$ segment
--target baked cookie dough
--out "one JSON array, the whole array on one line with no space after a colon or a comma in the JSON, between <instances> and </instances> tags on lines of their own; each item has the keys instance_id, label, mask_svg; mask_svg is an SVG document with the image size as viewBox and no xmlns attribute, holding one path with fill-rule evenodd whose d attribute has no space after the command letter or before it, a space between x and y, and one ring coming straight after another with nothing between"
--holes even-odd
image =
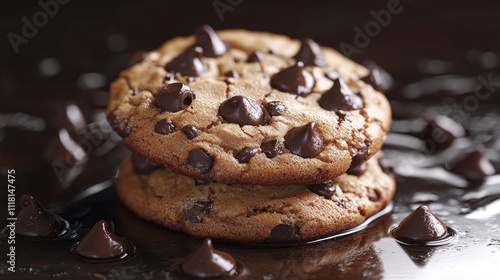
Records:
<instances>
[{"instance_id":1,"label":"baked cookie dough","mask_svg":"<svg viewBox=\"0 0 500 280\"><path fill-rule=\"evenodd\" d=\"M390 125L391 109L386 97L361 79L370 74L368 70L344 57L332 49L320 46L310 39L296 40L280 35L242 30L226 30L215 33L209 26L202 26L194 36L173 38L157 50L147 53L143 61L122 72L117 80L112 83L107 111L110 124L123 138L126 145L133 151L150 160L169 167L180 173L203 180L227 183L266 184L321 183L340 175L364 162L380 150Z\"/></svg>"},{"instance_id":2,"label":"baked cookie dough","mask_svg":"<svg viewBox=\"0 0 500 280\"><path fill-rule=\"evenodd\" d=\"M184 232L195 237L206 237L236 242L254 243L259 242L287 242L312 240L357 226L389 204L395 192L395 180L390 168L378 155L366 162L366 170L359 176L345 174L325 184L309 185L266 186L258 185L227 185L219 183L201 183L197 180L144 161L137 157L133 160L127 159L121 167L116 185L117 192L123 204L132 211L144 219L161 224L170 229Z\"/></svg>"}]
</instances>

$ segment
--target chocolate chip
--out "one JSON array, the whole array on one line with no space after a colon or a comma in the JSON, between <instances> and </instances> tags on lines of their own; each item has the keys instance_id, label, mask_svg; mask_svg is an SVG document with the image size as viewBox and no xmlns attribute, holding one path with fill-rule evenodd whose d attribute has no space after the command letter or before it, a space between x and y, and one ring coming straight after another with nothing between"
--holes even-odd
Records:
<instances>
[{"instance_id":1,"label":"chocolate chip","mask_svg":"<svg viewBox=\"0 0 500 280\"><path fill-rule=\"evenodd\" d=\"M463 157L447 166L451 172L455 173L464 177L470 181L481 181L485 179L485 177L495 174L496 171L494 166L491 162L485 155L483 146L478 146L475 151L467 154Z\"/></svg>"},{"instance_id":2,"label":"chocolate chip","mask_svg":"<svg viewBox=\"0 0 500 280\"><path fill-rule=\"evenodd\" d=\"M361 176L366 171L367 167L366 162L361 162L360 164L350 167L346 172L347 174L357 176Z\"/></svg>"},{"instance_id":3,"label":"chocolate chip","mask_svg":"<svg viewBox=\"0 0 500 280\"><path fill-rule=\"evenodd\" d=\"M426 136L430 138L435 147L439 149L444 149L450 146L456 138L464 137L466 133L464 127L452 119L448 117L443 115L439 115L432 112L429 112L424 115L424 117L428 124L426 130Z\"/></svg>"},{"instance_id":4,"label":"chocolate chip","mask_svg":"<svg viewBox=\"0 0 500 280\"><path fill-rule=\"evenodd\" d=\"M355 167L360 165L365 162L368 158L369 152L369 146L370 146L369 142L365 140L364 145L363 147L358 150L356 154L352 159L351 163L350 168L355 168Z\"/></svg>"},{"instance_id":5,"label":"chocolate chip","mask_svg":"<svg viewBox=\"0 0 500 280\"><path fill-rule=\"evenodd\" d=\"M268 113L272 116L280 116L284 114L285 110L285 106L283 102L279 101L269 101L265 106L266 109Z\"/></svg>"},{"instance_id":6,"label":"chocolate chip","mask_svg":"<svg viewBox=\"0 0 500 280\"><path fill-rule=\"evenodd\" d=\"M286 223L281 223L283 224L276 225L271 231L270 235L268 239L269 242L277 242L275 243L284 242L297 241L298 237L299 227L295 225L291 225Z\"/></svg>"},{"instance_id":7,"label":"chocolate chip","mask_svg":"<svg viewBox=\"0 0 500 280\"><path fill-rule=\"evenodd\" d=\"M226 100L220 105L219 109L219 113L225 120L229 122L234 123L241 125L259 125L263 122L264 118L264 114L262 106L257 102L249 97L241 96L235 96Z\"/></svg>"},{"instance_id":8,"label":"chocolate chip","mask_svg":"<svg viewBox=\"0 0 500 280\"><path fill-rule=\"evenodd\" d=\"M244 148L244 149L237 153L238 154L234 157L238 160L239 163L248 163L252 157L253 157L257 154L258 150L257 148Z\"/></svg>"},{"instance_id":9,"label":"chocolate chip","mask_svg":"<svg viewBox=\"0 0 500 280\"><path fill-rule=\"evenodd\" d=\"M20 198L20 210L15 223L15 233L20 235L33 237L48 236L54 236L62 230L63 226L62 219L58 216L45 209L33 196L26 194Z\"/></svg>"},{"instance_id":10,"label":"chocolate chip","mask_svg":"<svg viewBox=\"0 0 500 280\"><path fill-rule=\"evenodd\" d=\"M314 78L309 72L304 69L304 64L300 61L296 63L296 64L277 73L271 78L271 86L276 89L285 92L302 96L307 96L312 90L314 86Z\"/></svg>"},{"instance_id":11,"label":"chocolate chip","mask_svg":"<svg viewBox=\"0 0 500 280\"><path fill-rule=\"evenodd\" d=\"M214 158L208 154L205 150L199 148L191 151L189 153L187 161L187 164L199 170L202 174L207 173L212 169L214 162Z\"/></svg>"},{"instance_id":12,"label":"chocolate chip","mask_svg":"<svg viewBox=\"0 0 500 280\"><path fill-rule=\"evenodd\" d=\"M166 65L165 70L174 72L179 73L184 76L197 77L207 72L207 66L202 60L203 53L203 49L197 45L193 47L189 47L187 50L176 57Z\"/></svg>"},{"instance_id":13,"label":"chocolate chip","mask_svg":"<svg viewBox=\"0 0 500 280\"><path fill-rule=\"evenodd\" d=\"M225 73L225 77L237 79L241 78L240 77L240 76L236 70L231 70Z\"/></svg>"},{"instance_id":14,"label":"chocolate chip","mask_svg":"<svg viewBox=\"0 0 500 280\"><path fill-rule=\"evenodd\" d=\"M340 74L338 72L334 71L330 71L326 73L325 76L326 77L331 80L334 81L340 78Z\"/></svg>"},{"instance_id":15,"label":"chocolate chip","mask_svg":"<svg viewBox=\"0 0 500 280\"><path fill-rule=\"evenodd\" d=\"M311 122L303 126L290 129L285 136L285 147L290 150L291 153L300 156L304 158L311 158L315 157L323 150L324 146L323 140L320 134L316 129L316 125L315 122Z\"/></svg>"},{"instance_id":16,"label":"chocolate chip","mask_svg":"<svg viewBox=\"0 0 500 280\"><path fill-rule=\"evenodd\" d=\"M181 83L174 83L163 86L160 91L157 95L155 99L155 106L159 108L163 111L172 112L176 112L184 109L188 107L192 102L195 98L194 92L187 86Z\"/></svg>"},{"instance_id":17,"label":"chocolate chip","mask_svg":"<svg viewBox=\"0 0 500 280\"><path fill-rule=\"evenodd\" d=\"M387 174L393 174L394 172L394 168L392 162L387 158L383 157L378 159L378 163L382 171Z\"/></svg>"},{"instance_id":18,"label":"chocolate chip","mask_svg":"<svg viewBox=\"0 0 500 280\"><path fill-rule=\"evenodd\" d=\"M199 216L201 213L210 214L213 210L213 202L211 201L195 201L192 207L184 213L184 219L193 223L203 223L203 218Z\"/></svg>"},{"instance_id":19,"label":"chocolate chip","mask_svg":"<svg viewBox=\"0 0 500 280\"><path fill-rule=\"evenodd\" d=\"M127 122L126 123L122 117L118 117L115 113L115 111L112 111L107 117L108 122L109 122L111 127L123 138L125 138L129 136L132 130L132 128Z\"/></svg>"},{"instance_id":20,"label":"chocolate chip","mask_svg":"<svg viewBox=\"0 0 500 280\"><path fill-rule=\"evenodd\" d=\"M345 111L356 110L363 108L363 102L361 98L353 93L349 87L347 86L342 78L338 78L340 79L335 80L332 88L322 94L322 95L318 102L321 107L326 110L333 111L337 111L341 110Z\"/></svg>"},{"instance_id":21,"label":"chocolate chip","mask_svg":"<svg viewBox=\"0 0 500 280\"><path fill-rule=\"evenodd\" d=\"M175 132L175 126L173 122L169 119L165 119L158 121L155 126L155 132L159 134L166 135Z\"/></svg>"},{"instance_id":22,"label":"chocolate chip","mask_svg":"<svg viewBox=\"0 0 500 280\"><path fill-rule=\"evenodd\" d=\"M322 53L321 48L316 42L309 38L303 38L301 41L301 46L298 52L294 57L296 61L302 61L307 66L316 66L323 67L327 65L324 58Z\"/></svg>"},{"instance_id":23,"label":"chocolate chip","mask_svg":"<svg viewBox=\"0 0 500 280\"><path fill-rule=\"evenodd\" d=\"M198 129L194 126L190 125L185 125L181 130L187 137L188 139L192 139L196 138L199 134L199 133Z\"/></svg>"},{"instance_id":24,"label":"chocolate chip","mask_svg":"<svg viewBox=\"0 0 500 280\"><path fill-rule=\"evenodd\" d=\"M262 143L260 147L262 151L266 156L268 158L273 158L279 155L283 154L284 148L284 147L283 143L278 141L279 140L272 140Z\"/></svg>"},{"instance_id":25,"label":"chocolate chip","mask_svg":"<svg viewBox=\"0 0 500 280\"><path fill-rule=\"evenodd\" d=\"M133 153L131 157L131 159L133 167L134 172L138 174L149 174L155 170L161 168L162 168L162 166L156 163L143 158L137 154Z\"/></svg>"},{"instance_id":26,"label":"chocolate chip","mask_svg":"<svg viewBox=\"0 0 500 280\"><path fill-rule=\"evenodd\" d=\"M385 92L385 87L381 71L377 68L372 68L369 75L361 79L364 82L372 86L375 90L380 92L383 93Z\"/></svg>"},{"instance_id":27,"label":"chocolate chip","mask_svg":"<svg viewBox=\"0 0 500 280\"><path fill-rule=\"evenodd\" d=\"M129 246L127 242L114 234L114 227L113 223L102 220L99 220L84 238L79 242L75 248L75 252L80 255L88 258L101 259L121 256L129 250Z\"/></svg>"},{"instance_id":28,"label":"chocolate chip","mask_svg":"<svg viewBox=\"0 0 500 280\"><path fill-rule=\"evenodd\" d=\"M447 227L440 219L433 214L427 206L422 205L402 220L398 226L392 232L396 238L400 240L419 241L428 241L437 240L447 236L448 232Z\"/></svg>"},{"instance_id":29,"label":"chocolate chip","mask_svg":"<svg viewBox=\"0 0 500 280\"><path fill-rule=\"evenodd\" d=\"M328 199L330 199L335 193L338 186L338 185L332 182L326 182L328 183L319 184L315 184L307 185L308 189L313 192Z\"/></svg>"},{"instance_id":30,"label":"chocolate chip","mask_svg":"<svg viewBox=\"0 0 500 280\"><path fill-rule=\"evenodd\" d=\"M214 58L222 55L227 52L227 48L226 44L222 41L213 29L213 28L207 25L201 25L197 30L195 35L196 37L196 45L201 47L204 52L204 56Z\"/></svg>"},{"instance_id":31,"label":"chocolate chip","mask_svg":"<svg viewBox=\"0 0 500 280\"><path fill-rule=\"evenodd\" d=\"M260 62L264 59L264 55L259 51L255 51L248 57L246 62L250 63L255 62Z\"/></svg>"},{"instance_id":32,"label":"chocolate chip","mask_svg":"<svg viewBox=\"0 0 500 280\"><path fill-rule=\"evenodd\" d=\"M232 256L222 251L216 250L212 247L212 241L209 239L205 239L203 244L200 248L193 252L184 259L180 265L180 270L186 274L197 279L206 278L218 278L231 275L232 271L236 268L236 262Z\"/></svg>"},{"instance_id":33,"label":"chocolate chip","mask_svg":"<svg viewBox=\"0 0 500 280\"><path fill-rule=\"evenodd\" d=\"M374 190L371 190L370 197L369 195L369 200L373 202L378 202L380 200L380 196L378 192Z\"/></svg>"}]
</instances>

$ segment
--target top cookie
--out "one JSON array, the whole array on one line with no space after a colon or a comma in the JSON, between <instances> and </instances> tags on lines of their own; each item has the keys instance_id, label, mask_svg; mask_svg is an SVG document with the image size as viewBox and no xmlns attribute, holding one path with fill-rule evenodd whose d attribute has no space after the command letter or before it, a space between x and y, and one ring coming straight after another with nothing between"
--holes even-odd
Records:
<instances>
[{"instance_id":1,"label":"top cookie","mask_svg":"<svg viewBox=\"0 0 500 280\"><path fill-rule=\"evenodd\" d=\"M367 69L349 60L330 48L321 47L309 39L298 41L281 35L241 30L230 30L215 32L208 26L202 26L195 36L174 38L157 49L146 54L143 61L122 72L119 77L111 86L109 103L107 108L110 124L124 139L125 144L133 151L152 161L165 165L181 173L206 181L217 181L225 183L259 184L322 183L344 173L350 168L359 167L380 149L390 125L391 111L387 99L370 85L361 80L370 74Z\"/></svg>"}]
</instances>

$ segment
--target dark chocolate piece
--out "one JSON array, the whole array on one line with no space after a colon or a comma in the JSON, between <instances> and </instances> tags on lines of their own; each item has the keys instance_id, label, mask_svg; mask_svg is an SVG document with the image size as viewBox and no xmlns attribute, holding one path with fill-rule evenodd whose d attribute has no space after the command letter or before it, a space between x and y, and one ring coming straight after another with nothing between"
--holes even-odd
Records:
<instances>
[{"instance_id":1,"label":"dark chocolate piece","mask_svg":"<svg viewBox=\"0 0 500 280\"><path fill-rule=\"evenodd\" d=\"M354 168L364 163L365 163L368 158L369 148L369 142L366 141L364 142L365 146L364 146L358 150L356 154L352 159L351 163L350 168Z\"/></svg>"},{"instance_id":2,"label":"dark chocolate piece","mask_svg":"<svg viewBox=\"0 0 500 280\"><path fill-rule=\"evenodd\" d=\"M129 246L126 241L114 234L114 226L112 222L108 222L104 220L99 220L87 234L77 245L75 248L75 252L79 255L89 258L97 259L110 258L122 256L128 252Z\"/></svg>"},{"instance_id":3,"label":"dark chocolate piece","mask_svg":"<svg viewBox=\"0 0 500 280\"><path fill-rule=\"evenodd\" d=\"M426 136L431 139L432 143L435 147L439 149L443 149L449 147L453 142L457 138L464 137L466 133L462 125L458 123L452 119L448 117L443 115L439 115L431 112L432 113L426 113L424 117L428 123L426 131Z\"/></svg>"},{"instance_id":4,"label":"dark chocolate piece","mask_svg":"<svg viewBox=\"0 0 500 280\"><path fill-rule=\"evenodd\" d=\"M268 239L269 242L273 242L277 243L284 242L297 241L298 237L299 227L295 225L292 225L285 223L276 226L272 229L270 235Z\"/></svg>"},{"instance_id":5,"label":"dark chocolate piece","mask_svg":"<svg viewBox=\"0 0 500 280\"><path fill-rule=\"evenodd\" d=\"M194 46L187 49L187 50L176 57L166 65L165 70L174 72L179 73L184 76L194 77L198 77L207 72L207 66L202 60L203 55L204 53L202 48L198 46Z\"/></svg>"},{"instance_id":6,"label":"dark chocolate piece","mask_svg":"<svg viewBox=\"0 0 500 280\"><path fill-rule=\"evenodd\" d=\"M240 76L236 70L231 70L227 72L226 72L224 76L228 78L239 79L240 77Z\"/></svg>"},{"instance_id":7,"label":"dark chocolate piece","mask_svg":"<svg viewBox=\"0 0 500 280\"><path fill-rule=\"evenodd\" d=\"M309 72L304 69L304 65L300 60L296 64L277 73L271 78L271 86L276 89L285 92L302 96L307 96L312 90L314 86L314 80L313 76Z\"/></svg>"},{"instance_id":8,"label":"dark chocolate piece","mask_svg":"<svg viewBox=\"0 0 500 280\"><path fill-rule=\"evenodd\" d=\"M347 174L357 176L361 176L366 171L367 167L366 162L363 162L358 165L351 167L346 171Z\"/></svg>"},{"instance_id":9,"label":"dark chocolate piece","mask_svg":"<svg viewBox=\"0 0 500 280\"><path fill-rule=\"evenodd\" d=\"M327 65L324 58L322 53L321 48L316 42L309 38L303 38L301 41L301 47L297 53L294 57L296 61L301 61L307 66L314 66L323 67Z\"/></svg>"},{"instance_id":10,"label":"dark chocolate piece","mask_svg":"<svg viewBox=\"0 0 500 280\"><path fill-rule=\"evenodd\" d=\"M374 190L371 190L371 192L369 198L370 201L377 202L380 200L380 196L378 192Z\"/></svg>"},{"instance_id":11,"label":"dark chocolate piece","mask_svg":"<svg viewBox=\"0 0 500 280\"><path fill-rule=\"evenodd\" d=\"M290 129L285 136L285 147L290 150L291 153L300 156L304 158L313 158L317 156L324 149L323 140L320 134L315 127L316 126L315 122L311 122L303 126Z\"/></svg>"},{"instance_id":12,"label":"dark chocolate piece","mask_svg":"<svg viewBox=\"0 0 500 280\"><path fill-rule=\"evenodd\" d=\"M221 56L227 52L227 48L226 44L222 41L213 29L213 28L208 25L202 25L198 27L195 35L196 37L196 44L194 45L200 46L203 50L205 57L211 57L213 58Z\"/></svg>"},{"instance_id":13,"label":"dark chocolate piece","mask_svg":"<svg viewBox=\"0 0 500 280\"><path fill-rule=\"evenodd\" d=\"M58 234L63 228L62 219L58 216L45 209L34 197L28 194L24 194L20 200L20 211L17 216L17 219L15 223L15 232L20 235L33 237L54 236Z\"/></svg>"},{"instance_id":14,"label":"dark chocolate piece","mask_svg":"<svg viewBox=\"0 0 500 280\"><path fill-rule=\"evenodd\" d=\"M190 125L185 125L181 130L186 136L188 139L192 139L196 138L199 134L199 133L198 129L194 126Z\"/></svg>"},{"instance_id":15,"label":"dark chocolate piece","mask_svg":"<svg viewBox=\"0 0 500 280\"><path fill-rule=\"evenodd\" d=\"M107 119L110 125L118 134L120 137L125 138L129 136L132 130L132 128L122 117L118 117L115 113L115 111L112 111L111 113L107 115Z\"/></svg>"},{"instance_id":16,"label":"dark chocolate piece","mask_svg":"<svg viewBox=\"0 0 500 280\"><path fill-rule=\"evenodd\" d=\"M326 182L328 183L319 184L315 184L307 185L308 189L313 192L328 199L330 199L335 193L338 186L338 185L332 182Z\"/></svg>"},{"instance_id":17,"label":"dark chocolate piece","mask_svg":"<svg viewBox=\"0 0 500 280\"><path fill-rule=\"evenodd\" d=\"M256 101L248 97L242 96L235 96L226 100L222 103L219 108L219 113L225 120L229 122L234 123L241 125L259 125L263 122L264 118L264 114L262 106Z\"/></svg>"},{"instance_id":18,"label":"dark chocolate piece","mask_svg":"<svg viewBox=\"0 0 500 280\"><path fill-rule=\"evenodd\" d=\"M393 230L393 235L398 239L404 241L434 241L446 237L448 233L447 227L438 217L433 214L427 206L423 205L415 210L402 220L398 226L398 227Z\"/></svg>"},{"instance_id":19,"label":"dark chocolate piece","mask_svg":"<svg viewBox=\"0 0 500 280\"><path fill-rule=\"evenodd\" d=\"M282 154L284 151L284 147L283 143L275 139L276 140L265 141L267 142L262 143L260 147L262 151L266 156L268 158L273 158L277 156Z\"/></svg>"},{"instance_id":20,"label":"dark chocolate piece","mask_svg":"<svg viewBox=\"0 0 500 280\"><path fill-rule=\"evenodd\" d=\"M260 51L256 51L249 55L246 62L250 63L255 62L259 62L263 60L264 59L264 55Z\"/></svg>"},{"instance_id":21,"label":"dark chocolate piece","mask_svg":"<svg viewBox=\"0 0 500 280\"><path fill-rule=\"evenodd\" d=\"M164 167L156 163L143 158L137 154L136 153L132 153L131 159L133 167L134 172L137 174L149 174L153 172L155 170Z\"/></svg>"},{"instance_id":22,"label":"dark chocolate piece","mask_svg":"<svg viewBox=\"0 0 500 280\"><path fill-rule=\"evenodd\" d=\"M227 253L217 250L213 248L211 239L205 239L202 246L200 248L193 252L184 259L180 265L180 270L184 273L190 276L200 278L221 277L230 276L236 267L236 262L234 258Z\"/></svg>"},{"instance_id":23,"label":"dark chocolate piece","mask_svg":"<svg viewBox=\"0 0 500 280\"><path fill-rule=\"evenodd\" d=\"M212 169L214 162L214 158L208 154L205 150L204 150L200 148L190 151L187 160L187 164L197 169L203 174L207 173Z\"/></svg>"},{"instance_id":24,"label":"dark chocolate piece","mask_svg":"<svg viewBox=\"0 0 500 280\"><path fill-rule=\"evenodd\" d=\"M192 207L184 213L184 219L191 222L192 223L203 223L203 218L199 216L202 213L208 214L212 212L213 208L213 202L211 201L195 201ZM204 182L201 184L197 184L199 185L203 185L207 183L208 182Z\"/></svg>"},{"instance_id":25,"label":"dark chocolate piece","mask_svg":"<svg viewBox=\"0 0 500 280\"><path fill-rule=\"evenodd\" d=\"M381 71L376 67L372 68L369 75L361 79L364 82L370 85L377 91L382 92L380 93L385 93L385 84L382 75Z\"/></svg>"},{"instance_id":26,"label":"dark chocolate piece","mask_svg":"<svg viewBox=\"0 0 500 280\"><path fill-rule=\"evenodd\" d=\"M253 157L257 154L258 150L257 148L244 148L244 149L237 153L235 157L238 161L240 163L248 163L252 157Z\"/></svg>"},{"instance_id":27,"label":"dark chocolate piece","mask_svg":"<svg viewBox=\"0 0 500 280\"><path fill-rule=\"evenodd\" d=\"M470 181L482 181L487 176L495 174L496 172L494 165L491 162L485 155L483 146L478 146L475 151L468 154L464 157L450 165L449 170L450 171L464 177Z\"/></svg>"},{"instance_id":28,"label":"dark chocolate piece","mask_svg":"<svg viewBox=\"0 0 500 280\"><path fill-rule=\"evenodd\" d=\"M158 121L155 126L155 132L159 134L166 135L175 132L175 126L171 119L164 119L159 121Z\"/></svg>"},{"instance_id":29,"label":"dark chocolate piece","mask_svg":"<svg viewBox=\"0 0 500 280\"><path fill-rule=\"evenodd\" d=\"M265 106L266 109L268 113L272 116L279 116L283 115L285 111L285 107L283 102L279 101L269 101Z\"/></svg>"},{"instance_id":30,"label":"dark chocolate piece","mask_svg":"<svg viewBox=\"0 0 500 280\"><path fill-rule=\"evenodd\" d=\"M363 102L361 98L352 92L350 88L347 86L342 78L338 78L340 79L335 80L332 88L322 94L321 98L318 101L319 104L323 109L331 111L340 111L338 110L348 111L361 109L363 106Z\"/></svg>"},{"instance_id":31,"label":"dark chocolate piece","mask_svg":"<svg viewBox=\"0 0 500 280\"><path fill-rule=\"evenodd\" d=\"M159 108L163 111L172 112L176 112L184 109L188 107L196 97L193 91L187 86L181 83L174 83L163 86L160 91L157 95L155 99L155 106Z\"/></svg>"}]
</instances>

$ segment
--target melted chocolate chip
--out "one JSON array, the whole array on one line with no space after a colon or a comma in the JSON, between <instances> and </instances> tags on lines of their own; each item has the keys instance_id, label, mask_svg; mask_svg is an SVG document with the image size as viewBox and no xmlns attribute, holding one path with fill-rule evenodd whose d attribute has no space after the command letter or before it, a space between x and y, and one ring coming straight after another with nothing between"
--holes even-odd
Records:
<instances>
[{"instance_id":1,"label":"melted chocolate chip","mask_svg":"<svg viewBox=\"0 0 500 280\"><path fill-rule=\"evenodd\" d=\"M424 116L428 124L426 131L426 136L429 137L438 149L443 149L449 147L453 142L457 138L464 137L466 133L462 125L454 121L454 120L443 115L439 115L434 113L428 113Z\"/></svg>"},{"instance_id":2,"label":"melted chocolate chip","mask_svg":"<svg viewBox=\"0 0 500 280\"><path fill-rule=\"evenodd\" d=\"M357 151L356 155L353 157L351 163L350 168L354 168L364 163L365 163L368 158L369 148L369 142L365 141L364 143L365 145Z\"/></svg>"},{"instance_id":3,"label":"melted chocolate chip","mask_svg":"<svg viewBox=\"0 0 500 280\"><path fill-rule=\"evenodd\" d=\"M187 86L181 83L174 83L163 86L158 94L155 99L155 106L159 108L164 111L171 112L176 112L184 109L188 107L192 102L195 98L194 92Z\"/></svg>"},{"instance_id":4,"label":"melted chocolate chip","mask_svg":"<svg viewBox=\"0 0 500 280\"><path fill-rule=\"evenodd\" d=\"M324 146L323 140L320 134L316 129L316 125L314 121L303 126L290 129L285 136L285 147L290 150L291 153L300 156L304 158L312 158L317 156L323 150Z\"/></svg>"},{"instance_id":5,"label":"melted chocolate chip","mask_svg":"<svg viewBox=\"0 0 500 280\"><path fill-rule=\"evenodd\" d=\"M207 66L202 60L203 53L203 49L198 46L193 46L195 47L190 47L184 52L175 58L166 65L165 70L179 73L184 76L194 77L198 77L207 72Z\"/></svg>"},{"instance_id":6,"label":"melted chocolate chip","mask_svg":"<svg viewBox=\"0 0 500 280\"><path fill-rule=\"evenodd\" d=\"M255 62L260 62L264 59L264 55L259 51L255 51L248 57L246 62L250 63Z\"/></svg>"},{"instance_id":7,"label":"melted chocolate chip","mask_svg":"<svg viewBox=\"0 0 500 280\"><path fill-rule=\"evenodd\" d=\"M332 88L322 94L321 98L318 101L319 104L323 109L331 111L337 111L341 110L345 111L356 110L363 108L363 102L361 98L353 93L349 87L347 86L342 78L338 78L340 79L335 80Z\"/></svg>"},{"instance_id":8,"label":"melted chocolate chip","mask_svg":"<svg viewBox=\"0 0 500 280\"><path fill-rule=\"evenodd\" d=\"M187 164L198 170L203 174L207 173L212 169L214 162L214 158L208 154L205 150L198 148L200 149L195 149L189 152L188 158L187 160Z\"/></svg>"},{"instance_id":9,"label":"melted chocolate chip","mask_svg":"<svg viewBox=\"0 0 500 280\"><path fill-rule=\"evenodd\" d=\"M326 198L326 199L330 199L335 193L338 186L338 185L332 182L327 182L329 183L317 184L312 184L307 186L309 190L317 194Z\"/></svg>"},{"instance_id":10,"label":"melted chocolate chip","mask_svg":"<svg viewBox=\"0 0 500 280\"><path fill-rule=\"evenodd\" d=\"M79 255L89 258L98 259L117 257L124 255L129 250L129 246L126 241L114 234L114 227L113 223L102 220L99 220L84 238L79 242L75 248L75 252Z\"/></svg>"},{"instance_id":11,"label":"melted chocolate chip","mask_svg":"<svg viewBox=\"0 0 500 280\"><path fill-rule=\"evenodd\" d=\"M266 156L268 158L273 158L284 153L284 146L282 142L280 142L277 140L271 140L263 143L262 143L260 147L262 151Z\"/></svg>"},{"instance_id":12,"label":"melted chocolate chip","mask_svg":"<svg viewBox=\"0 0 500 280\"><path fill-rule=\"evenodd\" d=\"M334 71L330 71L326 73L325 76L326 77L331 80L334 81L340 78L340 74L338 72Z\"/></svg>"},{"instance_id":13,"label":"melted chocolate chip","mask_svg":"<svg viewBox=\"0 0 500 280\"><path fill-rule=\"evenodd\" d=\"M378 68L372 68L369 75L363 78L362 77L362 81L372 86L375 90L380 92L383 93L385 92L385 87L383 79L382 74Z\"/></svg>"},{"instance_id":14,"label":"melted chocolate chip","mask_svg":"<svg viewBox=\"0 0 500 280\"><path fill-rule=\"evenodd\" d=\"M120 137L125 138L129 136L132 130L132 127L126 122L125 122L123 118L117 116L113 110L109 115L108 113L107 119L110 125L118 134Z\"/></svg>"},{"instance_id":15,"label":"melted chocolate chip","mask_svg":"<svg viewBox=\"0 0 500 280\"><path fill-rule=\"evenodd\" d=\"M167 135L171 133L175 132L175 126L173 122L169 119L164 119L157 122L154 129L156 133L164 135Z\"/></svg>"},{"instance_id":16,"label":"melted chocolate chip","mask_svg":"<svg viewBox=\"0 0 500 280\"><path fill-rule=\"evenodd\" d=\"M149 174L155 170L161 168L162 168L162 166L156 163L143 158L137 154L133 153L131 157L132 165L133 165L133 169L136 174Z\"/></svg>"},{"instance_id":17,"label":"melted chocolate chip","mask_svg":"<svg viewBox=\"0 0 500 280\"><path fill-rule=\"evenodd\" d=\"M198 129L194 126L190 125L185 125L181 130L187 137L188 139L192 139L196 138L199 134L199 133Z\"/></svg>"},{"instance_id":18,"label":"melted chocolate chip","mask_svg":"<svg viewBox=\"0 0 500 280\"><path fill-rule=\"evenodd\" d=\"M17 219L15 223L15 232L20 235L33 237L50 236L54 236L61 232L63 226L62 219L58 216L48 211L33 197L30 195L26 194L21 197L20 204L21 209L17 216Z\"/></svg>"},{"instance_id":19,"label":"melted chocolate chip","mask_svg":"<svg viewBox=\"0 0 500 280\"><path fill-rule=\"evenodd\" d=\"M180 265L181 272L193 277L202 278L219 277L230 276L236 267L236 262L232 256L224 252L217 250L212 247L212 241L209 239L205 239L202 246L200 248L193 252L184 259Z\"/></svg>"},{"instance_id":20,"label":"melted chocolate chip","mask_svg":"<svg viewBox=\"0 0 500 280\"><path fill-rule=\"evenodd\" d=\"M431 241L440 239L447 236L448 232L447 227L440 219L433 214L427 206L422 205L402 220L398 226L393 231L394 236L398 239L404 241Z\"/></svg>"},{"instance_id":21,"label":"melted chocolate chip","mask_svg":"<svg viewBox=\"0 0 500 280\"><path fill-rule=\"evenodd\" d=\"M237 153L238 154L234 157L238 160L239 163L248 163L251 159L253 157L257 154L258 150L257 148L244 148L244 149Z\"/></svg>"},{"instance_id":22,"label":"melted chocolate chip","mask_svg":"<svg viewBox=\"0 0 500 280\"><path fill-rule=\"evenodd\" d=\"M268 113L272 116L280 116L284 114L285 110L285 106L283 102L279 101L269 101L265 106L266 109Z\"/></svg>"},{"instance_id":23,"label":"melted chocolate chip","mask_svg":"<svg viewBox=\"0 0 500 280\"><path fill-rule=\"evenodd\" d=\"M276 226L272 229L270 235L268 239L269 242L277 242L275 243L286 242L294 241L298 240L298 237L299 227L295 225L292 225L285 223Z\"/></svg>"},{"instance_id":24,"label":"melted chocolate chip","mask_svg":"<svg viewBox=\"0 0 500 280\"><path fill-rule=\"evenodd\" d=\"M301 41L301 47L297 53L294 57L296 61L301 61L307 66L316 66L323 67L327 65L323 56L320 46L316 42L309 38L303 38Z\"/></svg>"},{"instance_id":25,"label":"melted chocolate chip","mask_svg":"<svg viewBox=\"0 0 500 280\"><path fill-rule=\"evenodd\" d=\"M276 89L285 92L302 96L307 96L312 90L314 86L314 79L312 75L304 69L304 64L300 61L296 63L296 64L277 73L271 78L271 86Z\"/></svg>"},{"instance_id":26,"label":"melted chocolate chip","mask_svg":"<svg viewBox=\"0 0 500 280\"><path fill-rule=\"evenodd\" d=\"M259 125L263 122L264 118L264 114L262 106L256 101L248 97L242 96L235 96L226 100L220 105L219 109L219 113L225 120L229 122L234 123L241 125Z\"/></svg>"},{"instance_id":27,"label":"melted chocolate chip","mask_svg":"<svg viewBox=\"0 0 500 280\"><path fill-rule=\"evenodd\" d=\"M203 218L199 216L202 213L208 214L212 212L213 210L213 202L211 201L195 201L192 207L184 213L184 219L192 223L203 223ZM203 183L206 184L206 182Z\"/></svg>"},{"instance_id":28,"label":"melted chocolate chip","mask_svg":"<svg viewBox=\"0 0 500 280\"><path fill-rule=\"evenodd\" d=\"M347 174L357 176L361 176L366 171L367 167L366 162L363 162L358 165L351 167L346 171Z\"/></svg>"},{"instance_id":29,"label":"melted chocolate chip","mask_svg":"<svg viewBox=\"0 0 500 280\"><path fill-rule=\"evenodd\" d=\"M450 165L449 170L452 172L462 176L471 181L482 181L487 176L495 174L496 171L494 166L491 162L485 155L483 146L478 146L476 150L468 154L464 157Z\"/></svg>"},{"instance_id":30,"label":"melted chocolate chip","mask_svg":"<svg viewBox=\"0 0 500 280\"><path fill-rule=\"evenodd\" d=\"M213 28L207 25L201 25L197 30L195 35L196 37L196 45L201 47L204 52L204 56L214 58L222 55L227 52L227 48L226 44L222 41L213 29Z\"/></svg>"},{"instance_id":31,"label":"melted chocolate chip","mask_svg":"<svg viewBox=\"0 0 500 280\"><path fill-rule=\"evenodd\" d=\"M394 167L392 163L388 158L383 157L378 159L378 163L382 171L387 174L393 174L394 172Z\"/></svg>"}]
</instances>

